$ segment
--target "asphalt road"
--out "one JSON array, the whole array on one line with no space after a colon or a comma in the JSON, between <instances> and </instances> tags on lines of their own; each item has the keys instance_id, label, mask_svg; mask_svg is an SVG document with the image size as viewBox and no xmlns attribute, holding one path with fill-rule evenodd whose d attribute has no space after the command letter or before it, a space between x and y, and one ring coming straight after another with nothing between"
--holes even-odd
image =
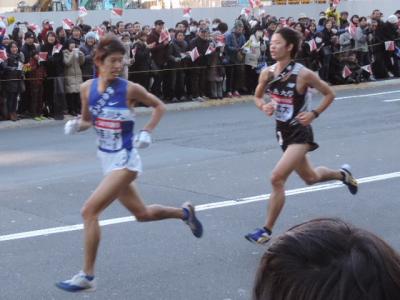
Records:
<instances>
[{"instance_id":1,"label":"asphalt road","mask_svg":"<svg viewBox=\"0 0 400 300\"><path fill-rule=\"evenodd\" d=\"M141 151L145 171L137 183L145 202L176 206L190 199L200 210L198 214L204 225L205 233L203 239L195 239L182 221L166 221L150 223L140 223L118 218L130 216L128 212L116 201L102 214L102 219L114 224L102 227L102 238L96 272L98 287L97 292L71 295L55 288L54 282L68 278L81 269L83 231L71 225L81 224L80 207L102 178L99 162L96 157L94 133L90 131L74 136L63 136L63 121L38 128L3 129L0 133L0 299L7 299L202 299L218 300L249 299L257 265L266 248L248 243L242 236L262 224L266 209L266 196L271 190L267 179L281 152L274 137L274 122L258 111L252 102L177 112L168 112L153 137L155 142L150 149ZM355 176L361 180L359 195L352 196L344 186L332 183L317 189L313 187L301 191L306 186L296 175L292 175L286 186L291 192L273 234L278 235L294 225L316 217L338 217L372 231L400 250L399 198L400 188L400 89L393 86L342 91L329 109L313 124L316 140L321 147L310 155L314 164L337 168L344 163L350 163ZM139 129L149 117L142 114L137 120ZM320 99L317 95L313 101L314 107Z\"/></svg>"}]
</instances>

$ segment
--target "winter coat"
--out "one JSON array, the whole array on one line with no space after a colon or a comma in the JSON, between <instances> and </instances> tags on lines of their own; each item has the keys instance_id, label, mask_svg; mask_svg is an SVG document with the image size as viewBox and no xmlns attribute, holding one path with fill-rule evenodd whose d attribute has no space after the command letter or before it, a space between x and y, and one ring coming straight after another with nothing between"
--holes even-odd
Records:
<instances>
[{"instance_id":1,"label":"winter coat","mask_svg":"<svg viewBox=\"0 0 400 300\"><path fill-rule=\"evenodd\" d=\"M155 46L151 50L152 57L155 63L160 67L164 66L167 60L167 53L168 45L164 45L164 43L159 43L160 34L155 31L157 30L153 29L149 35L147 41L148 44L153 44L151 43L155 42Z\"/></svg>"},{"instance_id":2,"label":"winter coat","mask_svg":"<svg viewBox=\"0 0 400 300\"><path fill-rule=\"evenodd\" d=\"M178 42L175 38L169 45L168 50L168 66L172 68L179 68L184 67L186 59L185 59L187 55L186 53L188 46L187 42L184 39L182 42Z\"/></svg>"},{"instance_id":3,"label":"winter coat","mask_svg":"<svg viewBox=\"0 0 400 300\"><path fill-rule=\"evenodd\" d=\"M13 93L18 93L22 92L22 80L23 76L21 68L18 67L22 64L23 64L24 58L22 53L18 53L16 54L8 54L8 58L6 61L4 65L4 78L5 80L9 80L6 85L5 83L3 86L6 91L6 92Z\"/></svg>"},{"instance_id":4,"label":"winter coat","mask_svg":"<svg viewBox=\"0 0 400 300\"><path fill-rule=\"evenodd\" d=\"M227 56L229 59L229 63L237 64L245 62L244 61L244 56L241 50L241 49L245 43L246 42L245 37L243 34L239 34L239 35L234 32L232 32L226 35L226 42L225 49Z\"/></svg>"},{"instance_id":5,"label":"winter coat","mask_svg":"<svg viewBox=\"0 0 400 300\"><path fill-rule=\"evenodd\" d=\"M94 57L94 46L90 47L86 44L85 44L80 47L80 51L84 54L84 62L81 68L83 76L87 78L93 78L95 68L93 59Z\"/></svg>"},{"instance_id":6,"label":"winter coat","mask_svg":"<svg viewBox=\"0 0 400 300\"><path fill-rule=\"evenodd\" d=\"M47 52L48 54L47 61L41 62L41 66L42 65L46 68L47 76L50 77L59 77L64 75L64 71L63 54L61 50L57 53L53 53L53 49L55 45L46 43L47 44L42 45L40 49L40 52Z\"/></svg>"},{"instance_id":7,"label":"winter coat","mask_svg":"<svg viewBox=\"0 0 400 300\"><path fill-rule=\"evenodd\" d=\"M80 84L83 82L82 77L81 65L83 65L85 57L83 51L78 51L79 55L77 58L74 53L68 50L63 50L63 59L65 66L64 72L65 80L65 93L80 93Z\"/></svg>"}]
</instances>

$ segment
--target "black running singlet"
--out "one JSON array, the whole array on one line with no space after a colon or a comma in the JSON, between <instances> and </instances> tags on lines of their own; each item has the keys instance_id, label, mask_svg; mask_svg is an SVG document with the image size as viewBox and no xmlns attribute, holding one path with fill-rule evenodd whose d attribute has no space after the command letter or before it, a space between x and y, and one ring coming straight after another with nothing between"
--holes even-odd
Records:
<instances>
[{"instance_id":1,"label":"black running singlet","mask_svg":"<svg viewBox=\"0 0 400 300\"><path fill-rule=\"evenodd\" d=\"M302 112L309 111L309 98L306 94L298 94L296 87L297 78L300 71L304 66L298 63L292 61L285 68L276 78L272 80L267 89L271 101L275 103L276 132L278 141L284 151L291 144L310 144L310 152L319 147L313 140L313 134L311 126L304 126L299 123L296 118L297 115ZM271 72L275 71L276 64L270 67Z\"/></svg>"}]
</instances>

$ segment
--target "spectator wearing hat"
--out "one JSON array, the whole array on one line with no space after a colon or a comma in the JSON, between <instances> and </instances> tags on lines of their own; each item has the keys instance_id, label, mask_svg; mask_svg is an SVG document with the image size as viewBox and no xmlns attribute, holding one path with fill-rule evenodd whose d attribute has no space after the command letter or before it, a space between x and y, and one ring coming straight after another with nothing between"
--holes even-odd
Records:
<instances>
[{"instance_id":1,"label":"spectator wearing hat","mask_svg":"<svg viewBox=\"0 0 400 300\"><path fill-rule=\"evenodd\" d=\"M148 37L147 42L150 47L153 61L152 66L154 81L150 91L158 97L162 98L163 94L162 90L163 80L164 73L162 71L165 67L167 60L167 52L169 41L165 40L160 43L160 35L164 28L164 22L161 20L156 20L154 23L154 27L150 33ZM165 91L165 82L163 88Z\"/></svg>"},{"instance_id":2,"label":"spectator wearing hat","mask_svg":"<svg viewBox=\"0 0 400 300\"><path fill-rule=\"evenodd\" d=\"M191 40L189 44L189 51L191 51L196 47L199 54L199 57L191 63L192 68L190 72L190 81L192 97L192 100L201 102L205 100L204 97L208 94L206 90L206 79L208 62L207 58L205 54L210 44L209 37L209 32L208 28L203 28L199 30L197 37Z\"/></svg>"},{"instance_id":3,"label":"spectator wearing hat","mask_svg":"<svg viewBox=\"0 0 400 300\"><path fill-rule=\"evenodd\" d=\"M93 59L94 57L94 51L97 41L97 37L95 33L96 32L90 31L85 36L85 43L83 44L79 47L80 51L84 54L85 59L83 65L81 66L82 72L83 81L85 81L94 77L95 71L95 67Z\"/></svg>"},{"instance_id":4,"label":"spectator wearing hat","mask_svg":"<svg viewBox=\"0 0 400 300\"><path fill-rule=\"evenodd\" d=\"M80 51L74 39L68 40L66 49L63 52L63 61L65 66L64 70L65 82L65 90L67 103L68 113L73 116L79 115L80 111L80 99L79 95L81 82L83 82L82 77L81 65L83 65L85 58L84 53Z\"/></svg>"},{"instance_id":5,"label":"spectator wearing hat","mask_svg":"<svg viewBox=\"0 0 400 300\"><path fill-rule=\"evenodd\" d=\"M226 35L226 43L225 47L227 62L228 65L225 67L226 73L226 93L228 97L240 97L239 91L242 87L244 76L244 55L242 49L246 41L243 33L244 27L242 21L237 20L231 32Z\"/></svg>"},{"instance_id":6,"label":"spectator wearing hat","mask_svg":"<svg viewBox=\"0 0 400 300\"><path fill-rule=\"evenodd\" d=\"M56 46L60 45L57 39L56 34L52 31L48 31L44 43L40 48L40 52L47 52L47 61L41 62L41 64L45 67L46 71L47 77L44 81L44 116L48 117L52 117L58 120L63 120L64 92L63 80L57 79L64 76L64 70L63 55L61 49L58 50Z\"/></svg>"}]
</instances>

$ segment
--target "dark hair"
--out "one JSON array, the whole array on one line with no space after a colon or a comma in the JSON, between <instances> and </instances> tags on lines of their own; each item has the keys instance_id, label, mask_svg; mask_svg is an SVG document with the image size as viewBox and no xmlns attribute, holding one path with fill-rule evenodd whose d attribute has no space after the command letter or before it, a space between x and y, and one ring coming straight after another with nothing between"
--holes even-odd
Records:
<instances>
[{"instance_id":1,"label":"dark hair","mask_svg":"<svg viewBox=\"0 0 400 300\"><path fill-rule=\"evenodd\" d=\"M104 37L100 39L100 41L97 46L95 52L95 60L100 61L104 61L105 58L110 55L114 53L120 53L124 55L126 51L124 46L120 40L114 34L110 33L109 33L104 36Z\"/></svg>"},{"instance_id":2,"label":"dark hair","mask_svg":"<svg viewBox=\"0 0 400 300\"><path fill-rule=\"evenodd\" d=\"M300 33L293 29L288 27L283 27L274 32L276 33L274 34L280 34L287 44L288 45L292 44L293 48L290 54L292 59L293 58L295 57L299 49L300 45L302 39Z\"/></svg>"},{"instance_id":3,"label":"dark hair","mask_svg":"<svg viewBox=\"0 0 400 300\"><path fill-rule=\"evenodd\" d=\"M363 16L359 18L359 22L364 21L362 20L367 21L367 18Z\"/></svg>"},{"instance_id":4,"label":"dark hair","mask_svg":"<svg viewBox=\"0 0 400 300\"><path fill-rule=\"evenodd\" d=\"M357 228L338 219L315 219L296 226L290 229L284 234L276 239L263 256L257 274L253 294L253 299L258 300L272 299L289 300L353 300L357 299L390 300L398 299L400 294L400 256L385 242L375 235L365 230Z\"/></svg>"},{"instance_id":5,"label":"dark hair","mask_svg":"<svg viewBox=\"0 0 400 300\"><path fill-rule=\"evenodd\" d=\"M222 22L218 24L217 29L219 31L222 33L225 33L228 29L228 25L226 23Z\"/></svg>"},{"instance_id":6,"label":"dark hair","mask_svg":"<svg viewBox=\"0 0 400 300\"><path fill-rule=\"evenodd\" d=\"M353 24L353 19L355 18L359 19L359 16L357 15L353 15L350 19L350 20Z\"/></svg>"},{"instance_id":7,"label":"dark hair","mask_svg":"<svg viewBox=\"0 0 400 300\"><path fill-rule=\"evenodd\" d=\"M17 49L18 47L18 52L20 52L20 48L17 42L13 40L12 39L6 48L7 52L10 53L11 53L11 47L14 45L16 45Z\"/></svg>"}]
</instances>

